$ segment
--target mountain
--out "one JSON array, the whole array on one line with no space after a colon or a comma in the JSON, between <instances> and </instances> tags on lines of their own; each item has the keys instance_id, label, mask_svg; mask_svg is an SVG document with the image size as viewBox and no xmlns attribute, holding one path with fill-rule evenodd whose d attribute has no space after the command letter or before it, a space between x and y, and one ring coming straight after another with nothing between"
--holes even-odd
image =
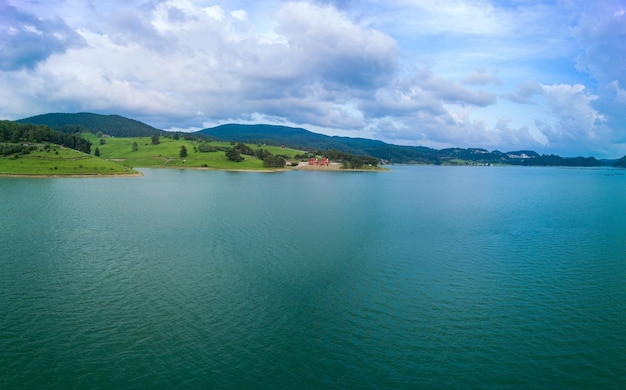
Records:
<instances>
[{"instance_id":1,"label":"mountain","mask_svg":"<svg viewBox=\"0 0 626 390\"><path fill-rule=\"evenodd\" d=\"M226 124L215 127L204 129L194 133L201 135L208 136L217 140L266 144L275 145L283 145L294 148L302 148L314 150L325 150L334 149L338 151L359 155L366 155L398 163L432 163L437 161L438 151L427 147L391 145L381 141L362 138L355 138L323 135L300 128L260 124L256 125Z\"/></svg>"},{"instance_id":2,"label":"mountain","mask_svg":"<svg viewBox=\"0 0 626 390\"><path fill-rule=\"evenodd\" d=\"M324 152L333 149L340 152L373 157L392 163L455 164L491 164L559 166L592 166L611 165L591 157L564 158L556 155L540 155L533 151L525 150L507 152L493 151L477 148L450 148L439 150L421 146L407 146L395 145L372 139L331 136L315 133L302 128L261 124L254 125L226 124L192 133L192 135L213 138L217 140L288 146L293 148ZM68 133L88 130L119 137L142 137L155 135L167 135L168 133L138 121L117 115L104 115L89 113L50 113L22 119L15 122L39 125L44 125Z\"/></svg>"},{"instance_id":3,"label":"mountain","mask_svg":"<svg viewBox=\"0 0 626 390\"><path fill-rule=\"evenodd\" d=\"M507 152L493 151L477 148L450 148L438 150L420 146L404 146L389 144L376 140L322 135L300 128L294 128L285 126L228 124L202 130L194 134L213 137L218 140L278 145L322 151L332 149L357 155L365 155L370 156L393 163L458 164L473 164L478 165L497 164L537 166L600 166L605 164L593 157L585 157L566 158L554 155L541 155L531 150L523 150Z\"/></svg>"},{"instance_id":4,"label":"mountain","mask_svg":"<svg viewBox=\"0 0 626 390\"><path fill-rule=\"evenodd\" d=\"M95 132L101 132L110 136L123 137L143 137L162 134L162 131L144 123L117 115L103 115L91 113L50 113L22 119L15 122L38 125L46 125L51 128L67 132L80 131L80 127Z\"/></svg>"}]
</instances>

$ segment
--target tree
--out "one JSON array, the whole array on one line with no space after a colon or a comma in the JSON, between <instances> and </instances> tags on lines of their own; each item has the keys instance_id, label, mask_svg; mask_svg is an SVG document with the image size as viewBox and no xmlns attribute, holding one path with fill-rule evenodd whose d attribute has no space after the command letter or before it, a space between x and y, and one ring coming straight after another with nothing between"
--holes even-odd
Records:
<instances>
[{"instance_id":1,"label":"tree","mask_svg":"<svg viewBox=\"0 0 626 390\"><path fill-rule=\"evenodd\" d=\"M263 160L263 165L264 167L275 168L283 168L286 164L286 162L284 158L278 156L268 155Z\"/></svg>"},{"instance_id":2,"label":"tree","mask_svg":"<svg viewBox=\"0 0 626 390\"><path fill-rule=\"evenodd\" d=\"M132 147L132 151L135 152L138 150L138 146L137 142L133 142Z\"/></svg>"},{"instance_id":3,"label":"tree","mask_svg":"<svg viewBox=\"0 0 626 390\"><path fill-rule=\"evenodd\" d=\"M268 157L273 155L268 151L270 150L259 148L255 153L256 157L260 159L261 160L263 160Z\"/></svg>"},{"instance_id":4,"label":"tree","mask_svg":"<svg viewBox=\"0 0 626 390\"><path fill-rule=\"evenodd\" d=\"M255 152L252 148L245 144L240 142L235 147L235 149L239 150L239 153L242 154L253 156L255 156Z\"/></svg>"},{"instance_id":5,"label":"tree","mask_svg":"<svg viewBox=\"0 0 626 390\"><path fill-rule=\"evenodd\" d=\"M154 145L158 145L160 143L159 136L157 135L152 135L151 138L151 143Z\"/></svg>"},{"instance_id":6,"label":"tree","mask_svg":"<svg viewBox=\"0 0 626 390\"><path fill-rule=\"evenodd\" d=\"M225 154L229 161L240 162L244 160L240 153L239 149L234 148L227 151Z\"/></svg>"},{"instance_id":7,"label":"tree","mask_svg":"<svg viewBox=\"0 0 626 390\"><path fill-rule=\"evenodd\" d=\"M360 169L364 166L363 159L362 159L358 157L353 157L350 161L350 167L353 169Z\"/></svg>"},{"instance_id":8,"label":"tree","mask_svg":"<svg viewBox=\"0 0 626 390\"><path fill-rule=\"evenodd\" d=\"M9 141L9 142L14 143L18 143L20 140L20 135L21 135L20 131L16 129L17 130L14 130Z\"/></svg>"},{"instance_id":9,"label":"tree","mask_svg":"<svg viewBox=\"0 0 626 390\"><path fill-rule=\"evenodd\" d=\"M98 147L96 147L94 154L97 158L98 157L100 156L100 152Z\"/></svg>"},{"instance_id":10,"label":"tree","mask_svg":"<svg viewBox=\"0 0 626 390\"><path fill-rule=\"evenodd\" d=\"M185 146L183 145L180 150L179 156L182 158L188 157L187 156L187 150Z\"/></svg>"},{"instance_id":11,"label":"tree","mask_svg":"<svg viewBox=\"0 0 626 390\"><path fill-rule=\"evenodd\" d=\"M205 143L203 143L198 146L198 151L201 152L217 152L217 148L209 145Z\"/></svg>"}]
</instances>

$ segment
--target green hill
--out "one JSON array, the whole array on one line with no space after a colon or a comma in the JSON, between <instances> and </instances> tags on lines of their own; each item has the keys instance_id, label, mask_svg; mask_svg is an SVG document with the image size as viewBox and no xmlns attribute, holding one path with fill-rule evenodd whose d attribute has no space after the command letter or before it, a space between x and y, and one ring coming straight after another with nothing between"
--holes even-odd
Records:
<instances>
[{"instance_id":1,"label":"green hill","mask_svg":"<svg viewBox=\"0 0 626 390\"><path fill-rule=\"evenodd\" d=\"M262 143L272 145L284 145L294 148L302 148L312 150L327 151L332 149L357 155L370 156L393 163L445 164L450 165L486 165L495 164L537 166L600 166L604 163L592 157L565 158L555 155L540 155L534 151L524 150L507 152L493 151L477 148L450 148L438 150L421 146L405 146L389 144L381 141L361 138L330 136L314 133L301 128L294 128L285 126L228 124L211 128L207 128L194 134L206 135L218 140L254 143Z\"/></svg>"},{"instance_id":2,"label":"green hill","mask_svg":"<svg viewBox=\"0 0 626 390\"><path fill-rule=\"evenodd\" d=\"M330 150L362 156L369 156L392 163L446 164L457 165L479 165L490 164L558 166L599 166L605 163L592 157L566 158L554 155L540 155L533 151L525 150L509 152L492 151L476 148L450 148L439 150L421 146L405 146L389 144L378 140L323 135L299 128L261 124L254 125L226 124L193 133L189 136L210 137L216 140L279 146L283 145L296 149L305 149L323 154ZM44 125L69 133L83 132L88 130L94 133L100 132L113 137L149 137L153 135L167 135L168 133L138 121L117 115L102 115L90 113L51 113L23 119L16 122L40 125Z\"/></svg>"},{"instance_id":3,"label":"green hill","mask_svg":"<svg viewBox=\"0 0 626 390\"><path fill-rule=\"evenodd\" d=\"M81 131L86 129L94 132L101 132L108 135L116 137L145 137L162 133L162 131L144 123L117 115L103 115L91 113L50 113L22 119L15 122L27 124L46 125L51 128L67 132Z\"/></svg>"},{"instance_id":4,"label":"green hill","mask_svg":"<svg viewBox=\"0 0 626 390\"><path fill-rule=\"evenodd\" d=\"M139 174L132 169L75 150L52 144L30 146L28 153L13 154L6 156L0 156L0 175L45 176L102 176Z\"/></svg>"},{"instance_id":5,"label":"green hill","mask_svg":"<svg viewBox=\"0 0 626 390\"><path fill-rule=\"evenodd\" d=\"M255 125L226 124L212 128L208 128L195 133L212 137L217 140L268 144L273 145L283 145L294 148L302 148L322 151L332 149L343 152L359 155L366 155L398 163L433 163L437 162L438 151L427 147L400 146L388 144L378 140L333 136L329 136L311 132L305 129L261 124Z\"/></svg>"}]
</instances>

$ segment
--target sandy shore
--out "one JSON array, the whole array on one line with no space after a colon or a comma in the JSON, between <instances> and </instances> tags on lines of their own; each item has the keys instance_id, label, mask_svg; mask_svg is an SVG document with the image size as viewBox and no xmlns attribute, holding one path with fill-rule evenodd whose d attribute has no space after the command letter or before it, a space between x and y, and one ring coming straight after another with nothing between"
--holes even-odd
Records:
<instances>
[{"instance_id":1,"label":"sandy shore","mask_svg":"<svg viewBox=\"0 0 626 390\"><path fill-rule=\"evenodd\" d=\"M10 174L0 173L0 177L19 178L117 178L134 177L138 177L145 176L140 172L136 173L112 174L84 174L80 175L74 174L63 175L55 174L48 175L36 174Z\"/></svg>"},{"instance_id":2,"label":"sandy shore","mask_svg":"<svg viewBox=\"0 0 626 390\"><path fill-rule=\"evenodd\" d=\"M333 171L352 172L387 171L388 169L381 168L371 169L349 169L343 168L341 163L332 162L325 166L320 166L310 165L306 162L302 162L297 167L288 166L284 168L266 169L230 169L206 167L145 167L149 169L169 169L192 170L222 171L235 172L251 172L266 173L283 172L291 170ZM136 173L114 174L81 174L83 175L71 174L65 175L53 174L49 175L35 174L31 175L27 174L8 174L0 173L0 177L21 178L113 178L136 177L145 176L140 172Z\"/></svg>"},{"instance_id":3,"label":"sandy shore","mask_svg":"<svg viewBox=\"0 0 626 390\"><path fill-rule=\"evenodd\" d=\"M341 163L331 162L327 165L310 165L306 162L301 162L298 166L294 167L291 168L293 169L304 170L308 170L335 171L340 170L342 165Z\"/></svg>"}]
</instances>

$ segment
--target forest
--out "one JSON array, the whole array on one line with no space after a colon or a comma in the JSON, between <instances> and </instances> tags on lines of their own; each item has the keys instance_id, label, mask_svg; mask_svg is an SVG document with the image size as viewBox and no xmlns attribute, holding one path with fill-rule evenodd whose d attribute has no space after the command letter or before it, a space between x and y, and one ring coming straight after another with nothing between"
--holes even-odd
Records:
<instances>
[{"instance_id":1,"label":"forest","mask_svg":"<svg viewBox=\"0 0 626 390\"><path fill-rule=\"evenodd\" d=\"M0 143L5 143L5 145L0 145L0 155L7 155L15 153L29 153L32 149L31 143L38 143L47 142L56 144L89 154L91 151L91 142L83 138L78 134L72 134L50 129L49 127L44 125L22 124L11 121L0 121Z\"/></svg>"}]
</instances>

